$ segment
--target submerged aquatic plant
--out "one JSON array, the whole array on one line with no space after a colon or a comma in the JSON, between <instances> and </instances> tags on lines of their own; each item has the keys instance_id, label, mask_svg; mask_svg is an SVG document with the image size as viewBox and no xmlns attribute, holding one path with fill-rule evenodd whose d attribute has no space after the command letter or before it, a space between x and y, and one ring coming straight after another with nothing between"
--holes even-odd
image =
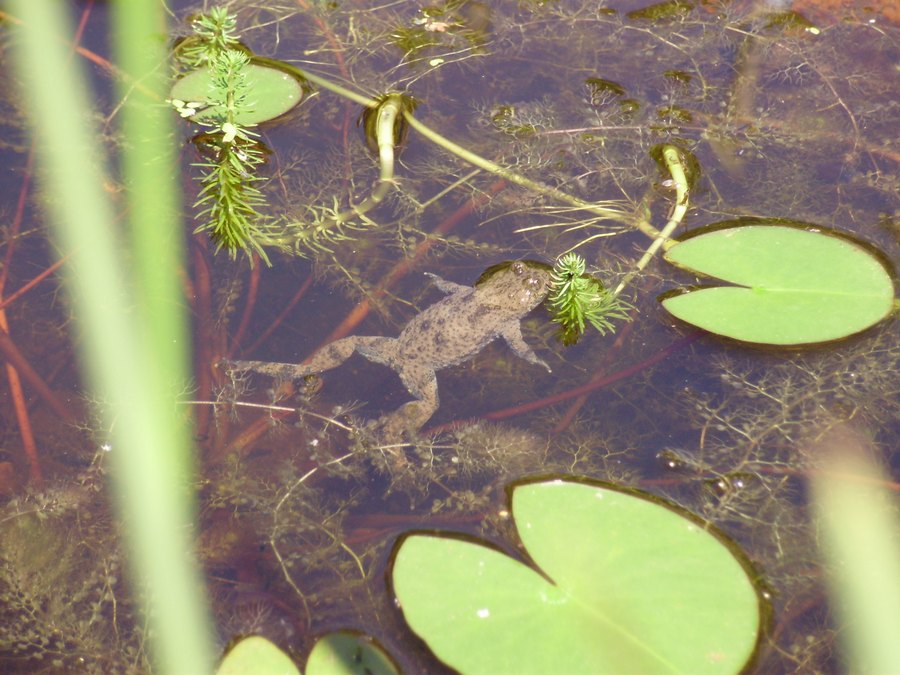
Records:
<instances>
[{"instance_id":1,"label":"submerged aquatic plant","mask_svg":"<svg viewBox=\"0 0 900 675\"><path fill-rule=\"evenodd\" d=\"M332 206L319 205L306 207L308 218L304 221L289 223L283 239L287 241L297 255L304 256L309 252L332 252L332 247L335 243L353 238L351 232L369 228L373 223L366 214L379 205L395 186L394 175L396 156L406 137L407 127L403 114L414 110L418 103L411 97L397 93L390 93L378 99L377 103L365 109L358 123L364 127L368 148L378 156L380 171L379 180L368 196L358 204L351 204L349 208L341 210L337 198L333 199Z\"/></svg>"},{"instance_id":2,"label":"submerged aquatic plant","mask_svg":"<svg viewBox=\"0 0 900 675\"><path fill-rule=\"evenodd\" d=\"M557 260L552 272L551 289L548 301L553 312L553 321L560 325L559 337L565 345L571 345L577 342L584 332L587 324L591 325L603 335L615 330L612 319L627 321L631 319L627 312L632 306L614 295L598 280L585 272L586 265L584 259L576 253L568 253Z\"/></svg>"},{"instance_id":3,"label":"submerged aquatic plant","mask_svg":"<svg viewBox=\"0 0 900 675\"><path fill-rule=\"evenodd\" d=\"M258 173L265 160L265 147L248 127L255 126L246 119L256 106L251 97L250 56L241 46L236 36L237 17L221 7L214 7L207 13L199 16L191 23L195 34L179 44L175 54L176 62L195 71L181 80L182 86L198 73L204 73L199 86L206 82L206 91L192 101L177 99L179 86L174 87L171 104L182 117L188 118L208 130L194 139L206 159L193 165L201 170L199 181L202 186L195 206L203 208L197 215L200 222L193 232L208 232L219 249L225 249L233 260L239 251L257 254L270 266L264 246L276 244L267 233L267 219L259 210L268 202L258 186L263 179ZM197 89L196 84L184 90Z\"/></svg>"},{"instance_id":4,"label":"submerged aquatic plant","mask_svg":"<svg viewBox=\"0 0 900 675\"><path fill-rule=\"evenodd\" d=\"M194 232L209 232L219 249L224 248L233 259L239 251L250 253L256 252L266 263L271 264L262 245L272 243L265 233L265 219L258 209L267 202L257 185L263 178L256 173L265 160L264 152L256 134L237 121L238 116L248 105L249 89L246 70L250 60L244 52L232 49L223 51L210 62L211 76L211 89L209 101L214 113L196 121L212 130L202 138L212 157L194 165L202 170L200 195L194 206L204 207L198 214L201 221Z\"/></svg>"},{"instance_id":5,"label":"submerged aquatic plant","mask_svg":"<svg viewBox=\"0 0 900 675\"><path fill-rule=\"evenodd\" d=\"M191 69L200 67L214 61L217 56L226 51L237 48L239 44L236 31L237 23L237 15L229 13L225 7L212 7L208 13L196 16L192 22L193 35L185 39L177 46L176 57L179 62Z\"/></svg>"}]
</instances>

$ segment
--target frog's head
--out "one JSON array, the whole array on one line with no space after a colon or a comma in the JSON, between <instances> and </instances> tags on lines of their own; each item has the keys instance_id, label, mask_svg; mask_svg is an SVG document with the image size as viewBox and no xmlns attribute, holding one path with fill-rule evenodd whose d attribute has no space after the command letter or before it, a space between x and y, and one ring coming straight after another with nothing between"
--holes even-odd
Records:
<instances>
[{"instance_id":1,"label":"frog's head","mask_svg":"<svg viewBox=\"0 0 900 675\"><path fill-rule=\"evenodd\" d=\"M488 298L498 305L508 308L518 314L525 314L542 302L549 292L552 269L550 265L535 260L519 260L500 263L485 270L476 282L475 286L480 296Z\"/></svg>"}]
</instances>

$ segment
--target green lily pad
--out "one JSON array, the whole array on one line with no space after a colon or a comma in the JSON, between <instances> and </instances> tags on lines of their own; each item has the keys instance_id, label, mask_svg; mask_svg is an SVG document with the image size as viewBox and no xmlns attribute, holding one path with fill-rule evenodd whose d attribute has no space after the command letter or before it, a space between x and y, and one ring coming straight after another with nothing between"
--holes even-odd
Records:
<instances>
[{"instance_id":1,"label":"green lily pad","mask_svg":"<svg viewBox=\"0 0 900 675\"><path fill-rule=\"evenodd\" d=\"M300 671L289 657L271 642L264 638L257 636L251 636L241 640L229 651L216 671L216 675L300 675Z\"/></svg>"},{"instance_id":2,"label":"green lily pad","mask_svg":"<svg viewBox=\"0 0 900 675\"><path fill-rule=\"evenodd\" d=\"M297 105L303 99L303 88L300 82L290 74L276 68L251 63L246 66L246 74L250 95L247 108L236 116L235 122L244 125L258 124L279 117ZM199 111L190 118L196 122L212 117L217 111L213 108L207 108L211 76L209 69L204 68L193 71L177 81L173 86L170 93L170 100L194 104L190 106Z\"/></svg>"},{"instance_id":3,"label":"green lily pad","mask_svg":"<svg viewBox=\"0 0 900 675\"><path fill-rule=\"evenodd\" d=\"M707 287L666 297L662 301L663 306L677 318L715 333L743 341L779 345L799 345L840 339L859 332L884 319L892 311L894 294L892 278L885 266L869 249L849 238L801 224L775 221L729 221L676 244L664 255L669 262L693 272L736 284L730 287Z\"/></svg>"},{"instance_id":4,"label":"green lily pad","mask_svg":"<svg viewBox=\"0 0 900 675\"><path fill-rule=\"evenodd\" d=\"M368 636L347 631L329 633L318 640L310 653L306 667L306 675L397 675L399 671L383 650Z\"/></svg>"},{"instance_id":5,"label":"green lily pad","mask_svg":"<svg viewBox=\"0 0 900 675\"><path fill-rule=\"evenodd\" d=\"M729 548L705 527L667 505L608 487L557 480L518 486L512 496L512 510L521 540L538 570L485 545L453 537L413 534L404 539L396 552L392 572L393 588L407 622L441 660L463 673L579 673L584 672L735 673L747 664L753 655L760 629L760 599L744 568Z\"/></svg>"}]
</instances>

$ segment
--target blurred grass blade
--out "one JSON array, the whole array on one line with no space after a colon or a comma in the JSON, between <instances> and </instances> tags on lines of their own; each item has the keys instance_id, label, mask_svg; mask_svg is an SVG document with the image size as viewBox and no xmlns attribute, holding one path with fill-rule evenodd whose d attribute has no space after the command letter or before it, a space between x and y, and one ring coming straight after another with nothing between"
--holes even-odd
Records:
<instances>
[{"instance_id":1,"label":"blurred grass blade","mask_svg":"<svg viewBox=\"0 0 900 675\"><path fill-rule=\"evenodd\" d=\"M169 106L164 104L169 87L166 44L167 31L162 4L155 0L130 0L111 3L112 37L115 61L130 78L119 80L118 94L122 102L119 127L127 148L122 157L123 176L128 202L129 247L135 266L135 289L146 335L152 338L157 367L182 379L185 371L188 339L179 272L184 263L184 227L181 221L181 201L177 151L174 145L174 117Z\"/></svg>"},{"instance_id":2,"label":"blurred grass blade","mask_svg":"<svg viewBox=\"0 0 900 675\"><path fill-rule=\"evenodd\" d=\"M895 493L890 493L885 486L888 482L870 458L871 444L848 428L839 427L830 431L813 451L823 458L822 471L812 479L812 494L820 525L820 545L829 562L831 594L838 629L844 643L848 672L897 673L900 656L900 548L897 537L900 527Z\"/></svg>"},{"instance_id":3,"label":"blurred grass blade","mask_svg":"<svg viewBox=\"0 0 900 675\"><path fill-rule=\"evenodd\" d=\"M194 511L189 488L191 477L189 429L174 407L174 392L187 381L184 354L173 349L187 347L173 269L181 262L173 212L176 197L167 192L170 181L159 178L159 172L175 173L164 140L168 132L152 124L165 123L160 116L146 115L151 127L138 132L140 114L126 117L127 145L143 146L139 152L155 154L151 163L145 153L123 161L130 208L135 219L132 242L117 240L112 209L103 190L102 148L95 142L99 135L89 122L94 112L84 77L66 47L72 33L66 14L68 4L43 0L9 0L8 9L23 21L17 37L16 66L35 133L48 215L59 247L72 256L65 268L66 288L82 335L80 359L92 392L109 401L107 422L114 431L110 456L116 494L128 531L131 567L140 584L151 629L153 657L159 672L200 673L212 671L210 633L199 574L189 553ZM159 65L159 50L164 47L165 23L147 19L146 8L159 3L130 1L118 3L119 31L144 22L143 30L155 29L157 43L148 60ZM117 39L128 67L142 67L124 51L147 49L148 39L122 34ZM162 207L155 224L156 239L148 227L156 207ZM136 17L123 17L132 10Z\"/></svg>"}]
</instances>

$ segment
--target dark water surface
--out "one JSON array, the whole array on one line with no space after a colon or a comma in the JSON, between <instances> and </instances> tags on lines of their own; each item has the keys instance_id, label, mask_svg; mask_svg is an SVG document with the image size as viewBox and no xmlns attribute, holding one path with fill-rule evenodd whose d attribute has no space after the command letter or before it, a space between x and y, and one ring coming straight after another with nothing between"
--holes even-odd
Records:
<instances>
[{"instance_id":1,"label":"dark water surface","mask_svg":"<svg viewBox=\"0 0 900 675\"><path fill-rule=\"evenodd\" d=\"M396 172L397 188L368 218L304 257L272 256L273 268L251 273L246 260L217 255L202 235L192 238L188 273L195 295L197 391L224 404L196 407L202 461L200 551L209 579L221 642L259 631L303 661L317 635L349 627L375 635L408 671L439 668L408 633L385 588L386 565L395 538L409 528L450 528L514 548L513 527L498 513L507 507L505 486L528 475L571 474L642 488L685 506L736 540L759 571L774 617L755 666L758 672L837 672L841 668L806 500L807 477L816 467L815 440L835 424L848 424L870 436L873 454L897 474L897 330L890 320L840 343L799 350L771 350L726 341L677 323L658 305L657 295L696 279L656 259L625 291L636 312L613 336L590 332L575 347L562 347L542 308L523 321L524 338L553 369L552 375L515 357L502 341L489 345L475 360L438 373L441 406L415 445L374 447L351 429L410 400L394 373L357 357L324 376L322 390L292 393L278 403L311 414L262 413L228 403L269 403L276 395L269 380L256 375L236 388L215 364L223 356L299 363L325 342L360 302L370 307L349 334L395 336L412 316L441 297L423 272L470 285L487 266L513 258L551 260L591 236L578 250L598 276L612 285L635 264L650 241L627 223L602 221L473 168L411 131ZM298 3L233 2L244 42L258 54L287 61L369 96L401 90L418 100L417 119L479 155L588 201L619 200L629 212L644 204L657 228L664 224L674 196L650 149L669 142L693 154L701 170L681 232L741 216L790 218L850 233L897 259L899 26L877 10L808 2L795 13L748 3L701 3L690 9L645 12L640 2L468 2L424 13L418 3ZM9 510L52 499L63 504L44 530L44 548L66 563L57 572L85 606L95 606L100 638L35 626L22 651L0 629L0 669L40 670L35 654L77 650L96 673L124 657L140 671L144 656L127 601L117 614L109 598L125 596L118 553L92 557L90 550L114 551L115 537L102 503L95 436L77 437L36 405L53 481L52 497L10 502ZM284 120L260 130L272 153L265 190L272 218L309 220L311 208L361 202L379 174L358 127L359 106L321 89ZM8 310L13 330L56 387L78 396L66 317L52 280ZM13 212L29 146L4 72L4 213ZM30 202L6 294L51 263L37 195ZM632 373L587 395L517 413L514 409L636 366ZM105 55L101 6L94 6L85 43ZM22 467L9 405L6 441L0 460ZM194 149L186 143L183 166L189 231ZM76 550L54 540L77 520L85 546ZM8 571L38 555L23 545L17 556L0 554ZM100 94L100 114L110 115L117 101ZM179 6L172 10L179 20L198 7Z\"/></svg>"}]
</instances>

